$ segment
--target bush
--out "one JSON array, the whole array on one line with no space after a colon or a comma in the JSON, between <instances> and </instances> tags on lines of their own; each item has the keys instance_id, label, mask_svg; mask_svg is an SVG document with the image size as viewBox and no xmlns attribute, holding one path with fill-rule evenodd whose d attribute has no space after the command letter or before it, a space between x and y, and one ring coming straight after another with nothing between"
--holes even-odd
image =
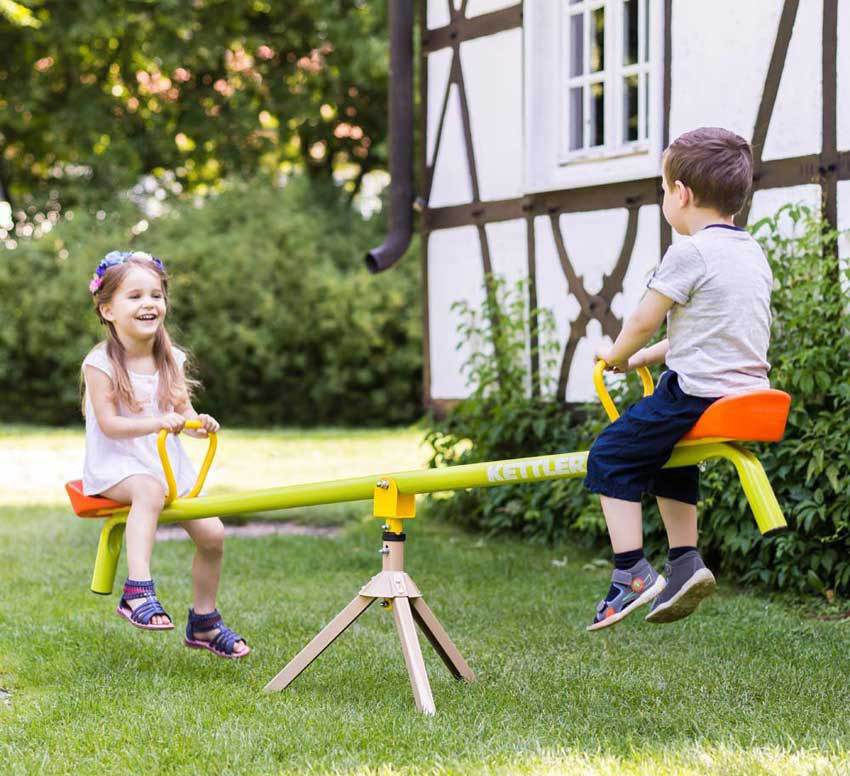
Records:
<instances>
[{"instance_id":1,"label":"bush","mask_svg":"<svg viewBox=\"0 0 850 776\"><path fill-rule=\"evenodd\" d=\"M751 228L764 249L774 273L771 383L794 397L785 437L781 444L753 446L763 464L793 532L765 540L759 534L733 467L722 461L709 462L702 480L701 545L710 564L743 582L799 591L850 594L850 451L850 334L847 322L849 273L838 262L835 234L803 207L790 205ZM528 312L502 288L497 328L488 315L478 316L466 307L463 334L476 350L467 366L474 391L445 421L431 420L432 465L467 463L588 448L606 422L601 407L566 407L515 388L523 380ZM599 548L608 545L604 522L597 500L584 491L580 481L566 480L540 484L468 491L432 503L435 511L448 519L490 532L515 532L534 540L568 539ZM659 553L667 542L655 505L645 510L646 548ZM637 399L639 386L632 381L611 390L619 407ZM508 376L502 385L497 377L500 372Z\"/></svg>"},{"instance_id":2,"label":"bush","mask_svg":"<svg viewBox=\"0 0 850 776\"><path fill-rule=\"evenodd\" d=\"M82 211L39 240L21 241L0 267L0 293L6 312L0 325L0 416L1 420L61 424L79 421L78 375L82 357L102 335L85 288L95 265L107 250L127 246L151 252L165 259L171 278L170 331L193 354L204 389L195 403L227 424L267 425L336 423L379 424L408 422L419 416L421 405L421 318L419 310L418 261L410 254L397 267L377 277L367 274L361 256L384 238L382 219L364 220L341 200L339 191L296 177L282 190L263 179L234 183L200 207L183 201L138 237L129 231L140 215L126 203L102 221Z\"/></svg>"}]
</instances>

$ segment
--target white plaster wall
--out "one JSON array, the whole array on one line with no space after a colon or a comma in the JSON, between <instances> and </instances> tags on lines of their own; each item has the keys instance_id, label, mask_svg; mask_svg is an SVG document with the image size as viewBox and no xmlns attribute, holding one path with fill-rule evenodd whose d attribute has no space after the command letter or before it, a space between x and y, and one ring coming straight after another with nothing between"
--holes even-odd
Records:
<instances>
[{"instance_id":1,"label":"white plaster wall","mask_svg":"<svg viewBox=\"0 0 850 776\"><path fill-rule=\"evenodd\" d=\"M837 145L840 150L850 150L850 2L843 0L839 2L838 13L837 93Z\"/></svg>"},{"instance_id":2,"label":"white plaster wall","mask_svg":"<svg viewBox=\"0 0 850 776\"><path fill-rule=\"evenodd\" d=\"M467 17L475 16L507 8L517 4L517 0L469 0L465 13Z\"/></svg>"},{"instance_id":3,"label":"white plaster wall","mask_svg":"<svg viewBox=\"0 0 850 776\"><path fill-rule=\"evenodd\" d=\"M445 26L450 22L449 4L450 0L427 0L427 17L426 21L428 29L433 29Z\"/></svg>"},{"instance_id":4,"label":"white plaster wall","mask_svg":"<svg viewBox=\"0 0 850 776\"><path fill-rule=\"evenodd\" d=\"M759 0L745 3L738 0L713 0L709 2L695 2L691 0L674 0L672 14L672 60L673 64L670 121L670 140L688 130L704 125L725 127L747 138L751 138L781 12L782 0Z\"/></svg>"},{"instance_id":5,"label":"white plaster wall","mask_svg":"<svg viewBox=\"0 0 850 776\"><path fill-rule=\"evenodd\" d=\"M538 307L551 310L554 314L556 330L553 334L556 341L556 363L548 370L542 356L540 366L541 385L554 391L557 386L561 359L570 330L570 324L580 314L580 307L575 297L568 293L567 281L560 264L549 217L537 217L534 222L535 234L535 265ZM544 344L541 340L541 349Z\"/></svg>"},{"instance_id":6,"label":"white plaster wall","mask_svg":"<svg viewBox=\"0 0 850 776\"><path fill-rule=\"evenodd\" d=\"M470 111L470 123L475 151L481 199L485 200L513 198L521 195L523 190L523 46L522 29L515 29L461 43L460 52Z\"/></svg>"},{"instance_id":7,"label":"white plaster wall","mask_svg":"<svg viewBox=\"0 0 850 776\"><path fill-rule=\"evenodd\" d=\"M441 111L450 73L453 52L452 48L445 48L429 54L427 59L428 79L428 94L426 110L427 114L427 161L429 165L433 164L433 160Z\"/></svg>"},{"instance_id":8,"label":"white plaster wall","mask_svg":"<svg viewBox=\"0 0 850 776\"><path fill-rule=\"evenodd\" d=\"M841 234L838 242L839 256L842 261L842 266L846 269L850 264L850 181L838 181L837 201L838 207L837 222L837 226ZM845 284L845 290L850 294L850 279L845 274L844 278Z\"/></svg>"},{"instance_id":9,"label":"white plaster wall","mask_svg":"<svg viewBox=\"0 0 850 776\"><path fill-rule=\"evenodd\" d=\"M611 308L615 315L623 319L635 309L646 290L646 284L650 275L660 260L660 221L663 217L659 205L640 207L636 238L631 260L623 281L623 290L613 298Z\"/></svg>"},{"instance_id":10,"label":"white plaster wall","mask_svg":"<svg viewBox=\"0 0 850 776\"><path fill-rule=\"evenodd\" d=\"M819 209L822 194L821 187L815 184L761 190L754 193L752 205L749 215L748 224L752 225L762 218L772 216L784 205L790 203L798 203L807 205L814 210ZM784 230L790 232L790 222L784 220L779 223Z\"/></svg>"},{"instance_id":11,"label":"white plaster wall","mask_svg":"<svg viewBox=\"0 0 850 776\"><path fill-rule=\"evenodd\" d=\"M823 15L823 0L801 0L798 10L773 112L763 151L763 160L819 153L822 145L822 68L821 64Z\"/></svg>"},{"instance_id":12,"label":"white plaster wall","mask_svg":"<svg viewBox=\"0 0 850 776\"><path fill-rule=\"evenodd\" d=\"M471 178L466 153L459 94L457 86L451 85L447 110L440 143L435 162L433 182L429 203L430 208L467 203L472 200Z\"/></svg>"},{"instance_id":13,"label":"white plaster wall","mask_svg":"<svg viewBox=\"0 0 850 776\"><path fill-rule=\"evenodd\" d=\"M597 294L602 286L603 276L611 272L616 264L627 225L628 213L624 208L578 213L562 214L559 219L565 247L571 263L576 272L580 277L586 290L591 294Z\"/></svg>"},{"instance_id":14,"label":"white plaster wall","mask_svg":"<svg viewBox=\"0 0 850 776\"><path fill-rule=\"evenodd\" d=\"M457 328L462 319L458 313L450 309L458 300L466 300L479 307L483 299L483 274L479 240L476 228L469 226L431 232L428 244L428 300L431 383L430 390L432 398L463 398L470 392L461 368L470 355L468 347L454 348L458 339Z\"/></svg>"},{"instance_id":15,"label":"white plaster wall","mask_svg":"<svg viewBox=\"0 0 850 776\"><path fill-rule=\"evenodd\" d=\"M501 276L512 287L528 278L527 243L527 228L524 219L511 221L486 224L485 231L487 236L493 270L494 274Z\"/></svg>"}]
</instances>

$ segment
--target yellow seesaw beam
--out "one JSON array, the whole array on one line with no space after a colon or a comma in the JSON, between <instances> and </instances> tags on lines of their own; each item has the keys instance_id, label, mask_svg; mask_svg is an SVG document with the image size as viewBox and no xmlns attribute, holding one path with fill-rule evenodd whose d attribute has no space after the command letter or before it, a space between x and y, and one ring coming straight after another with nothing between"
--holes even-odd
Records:
<instances>
[{"instance_id":1,"label":"yellow seesaw beam","mask_svg":"<svg viewBox=\"0 0 850 776\"><path fill-rule=\"evenodd\" d=\"M434 469L378 474L363 477L298 485L233 494L174 499L162 512L159 523L172 523L214 516L222 516L372 499L376 481L392 480L401 494L418 494L474 488L490 487L585 477L588 451L581 451ZM679 443L665 468L683 467L718 458L725 458L734 465L760 531L766 535L786 528L785 519L761 464L751 452L731 442L711 439ZM91 588L96 593L109 594L112 590L123 537L126 510L107 517L101 532Z\"/></svg>"}]
</instances>

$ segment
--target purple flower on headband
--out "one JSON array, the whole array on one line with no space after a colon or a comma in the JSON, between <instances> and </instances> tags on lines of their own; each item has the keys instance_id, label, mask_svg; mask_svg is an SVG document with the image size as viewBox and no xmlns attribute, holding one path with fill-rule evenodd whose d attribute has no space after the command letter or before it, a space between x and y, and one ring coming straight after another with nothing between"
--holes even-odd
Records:
<instances>
[{"instance_id":1,"label":"purple flower on headband","mask_svg":"<svg viewBox=\"0 0 850 776\"><path fill-rule=\"evenodd\" d=\"M137 251L110 251L98 265L92 278L89 285L89 290L92 295L96 294L100 288L102 284L104 276L109 268L125 263L128 260L133 258L151 261L160 271L165 272L165 268L163 262L156 257L148 253Z\"/></svg>"}]
</instances>

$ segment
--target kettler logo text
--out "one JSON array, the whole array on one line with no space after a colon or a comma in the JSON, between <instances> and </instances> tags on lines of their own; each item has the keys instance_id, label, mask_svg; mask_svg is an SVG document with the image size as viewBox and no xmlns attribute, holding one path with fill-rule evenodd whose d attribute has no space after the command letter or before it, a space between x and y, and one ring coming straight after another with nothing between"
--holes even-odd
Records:
<instances>
[{"instance_id":1,"label":"kettler logo text","mask_svg":"<svg viewBox=\"0 0 850 776\"><path fill-rule=\"evenodd\" d=\"M489 482L497 482L513 480L525 480L584 473L586 468L586 454L572 455L554 456L523 462L512 462L501 464L495 464L488 467L487 473Z\"/></svg>"}]
</instances>

